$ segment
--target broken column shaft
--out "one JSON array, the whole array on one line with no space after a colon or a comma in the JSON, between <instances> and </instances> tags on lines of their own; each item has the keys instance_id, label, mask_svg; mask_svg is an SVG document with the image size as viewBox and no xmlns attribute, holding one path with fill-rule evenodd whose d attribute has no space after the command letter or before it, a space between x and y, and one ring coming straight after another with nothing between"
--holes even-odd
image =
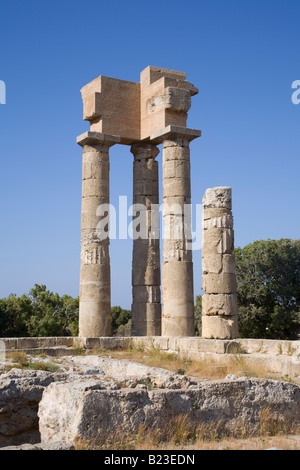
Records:
<instances>
[{"instance_id":1,"label":"broken column shaft","mask_svg":"<svg viewBox=\"0 0 300 470\"><path fill-rule=\"evenodd\" d=\"M233 221L232 210L231 188L227 187L216 187L207 190L203 199L203 222L202 259L203 281L203 289L206 293L202 297L202 337L207 338L229 339L238 337L238 326L237 291L235 267Z\"/></svg>"}]
</instances>

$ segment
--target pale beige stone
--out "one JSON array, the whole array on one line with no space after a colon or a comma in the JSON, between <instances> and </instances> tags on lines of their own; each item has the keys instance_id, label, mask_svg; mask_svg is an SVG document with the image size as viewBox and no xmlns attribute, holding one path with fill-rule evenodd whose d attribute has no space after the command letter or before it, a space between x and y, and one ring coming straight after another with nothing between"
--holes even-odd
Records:
<instances>
[{"instance_id":1,"label":"pale beige stone","mask_svg":"<svg viewBox=\"0 0 300 470\"><path fill-rule=\"evenodd\" d=\"M188 161L184 160L167 160L163 165L163 177L166 178L190 178L190 165Z\"/></svg>"},{"instance_id":2,"label":"pale beige stone","mask_svg":"<svg viewBox=\"0 0 300 470\"><path fill-rule=\"evenodd\" d=\"M175 161L173 162L179 161L184 162L188 164L190 163L190 154L189 143L187 140L177 139L175 141L163 140L163 147L165 151L163 165L163 169L165 165L171 161Z\"/></svg>"},{"instance_id":3,"label":"pale beige stone","mask_svg":"<svg viewBox=\"0 0 300 470\"><path fill-rule=\"evenodd\" d=\"M140 138L140 84L133 82L102 76L100 76L81 89L83 104L83 119L91 122L91 130L97 132L108 134L117 135L121 137L122 142L126 143L131 140Z\"/></svg>"},{"instance_id":4,"label":"pale beige stone","mask_svg":"<svg viewBox=\"0 0 300 470\"><path fill-rule=\"evenodd\" d=\"M171 261L163 262L162 267L162 278L167 282L174 280L182 281L187 287L192 283L193 279L193 263L190 261L185 261Z\"/></svg>"},{"instance_id":5,"label":"pale beige stone","mask_svg":"<svg viewBox=\"0 0 300 470\"><path fill-rule=\"evenodd\" d=\"M202 297L202 315L213 315L234 316L238 315L237 298L235 294L204 294Z\"/></svg>"},{"instance_id":6,"label":"pale beige stone","mask_svg":"<svg viewBox=\"0 0 300 470\"><path fill-rule=\"evenodd\" d=\"M202 269L204 274L210 273L211 274L218 274L222 272L223 266L223 257L221 254L217 253L206 253L206 257L203 257L202 265Z\"/></svg>"},{"instance_id":7,"label":"pale beige stone","mask_svg":"<svg viewBox=\"0 0 300 470\"><path fill-rule=\"evenodd\" d=\"M135 287L134 285L133 296L133 300L135 304L135 302L154 303L160 303L161 297L160 286L158 285L149 285L151 286L145 285L136 285Z\"/></svg>"},{"instance_id":8,"label":"pale beige stone","mask_svg":"<svg viewBox=\"0 0 300 470\"><path fill-rule=\"evenodd\" d=\"M110 336L111 332L111 323L110 310L108 313L107 306L107 301L99 299L97 300L80 300L79 309L80 309L79 322L79 326L80 336L86 336L85 333L89 333L88 337ZM99 316L99 312L101 312L101 316Z\"/></svg>"},{"instance_id":9,"label":"pale beige stone","mask_svg":"<svg viewBox=\"0 0 300 470\"><path fill-rule=\"evenodd\" d=\"M223 216L211 218L206 217L203 221L203 228L205 229L220 228L225 228L232 229L233 227L233 217L230 215L223 215Z\"/></svg>"},{"instance_id":10,"label":"pale beige stone","mask_svg":"<svg viewBox=\"0 0 300 470\"><path fill-rule=\"evenodd\" d=\"M223 273L228 273L235 274L236 272L235 262L235 258L234 254L224 254L222 260L223 258Z\"/></svg>"},{"instance_id":11,"label":"pale beige stone","mask_svg":"<svg viewBox=\"0 0 300 470\"><path fill-rule=\"evenodd\" d=\"M211 227L203 230L203 245L202 249L203 257L207 256L207 254L232 254L234 247L234 233L232 229L216 227Z\"/></svg>"},{"instance_id":12,"label":"pale beige stone","mask_svg":"<svg viewBox=\"0 0 300 470\"><path fill-rule=\"evenodd\" d=\"M232 212L230 209L224 208L216 208L212 207L206 208L203 207L203 213L202 211L203 216L203 220L218 218L228 217L232 217ZM233 227L229 227L227 228L231 228Z\"/></svg>"},{"instance_id":13,"label":"pale beige stone","mask_svg":"<svg viewBox=\"0 0 300 470\"><path fill-rule=\"evenodd\" d=\"M192 317L187 317L184 312L184 316L178 316L174 319L173 317L164 317L162 324L162 336L179 337L194 336L194 332L193 319Z\"/></svg>"},{"instance_id":14,"label":"pale beige stone","mask_svg":"<svg viewBox=\"0 0 300 470\"><path fill-rule=\"evenodd\" d=\"M162 288L162 295L163 299L167 298L170 305L174 301L175 303L182 304L182 302L193 302L193 285L192 281L189 285L184 285L180 279L172 279L167 282L163 283Z\"/></svg>"},{"instance_id":15,"label":"pale beige stone","mask_svg":"<svg viewBox=\"0 0 300 470\"><path fill-rule=\"evenodd\" d=\"M232 339L238 337L238 331L236 317L231 318L226 316L227 317L217 316L210 316L204 315L202 318L202 337L209 339Z\"/></svg>"},{"instance_id":16,"label":"pale beige stone","mask_svg":"<svg viewBox=\"0 0 300 470\"><path fill-rule=\"evenodd\" d=\"M164 197L163 195L164 200L169 197L184 196L190 198L191 196L190 182L190 178L168 178L164 179L163 189Z\"/></svg>"},{"instance_id":17,"label":"pale beige stone","mask_svg":"<svg viewBox=\"0 0 300 470\"><path fill-rule=\"evenodd\" d=\"M132 334L135 336L159 336L161 333L161 303L143 302L137 302L135 301L132 305Z\"/></svg>"},{"instance_id":18,"label":"pale beige stone","mask_svg":"<svg viewBox=\"0 0 300 470\"><path fill-rule=\"evenodd\" d=\"M203 281L203 290L210 294L215 294L224 293L228 294L232 293L236 293L236 278L234 274L229 273L225 273L215 274L208 273L202 275Z\"/></svg>"},{"instance_id":19,"label":"pale beige stone","mask_svg":"<svg viewBox=\"0 0 300 470\"><path fill-rule=\"evenodd\" d=\"M186 128L187 113L191 105L191 96L198 94L198 89L185 80L186 73L149 66L141 72L140 83L117 79L101 75L81 89L83 104L83 119L91 122L91 131L119 136L121 143L128 144L149 138L151 134L170 125Z\"/></svg>"},{"instance_id":20,"label":"pale beige stone","mask_svg":"<svg viewBox=\"0 0 300 470\"><path fill-rule=\"evenodd\" d=\"M231 210L232 206L231 197L232 192L230 187L217 187L215 188L211 188L207 189L205 195L203 199L203 208L225 208Z\"/></svg>"},{"instance_id":21,"label":"pale beige stone","mask_svg":"<svg viewBox=\"0 0 300 470\"><path fill-rule=\"evenodd\" d=\"M186 74L164 69L149 66L141 72L141 139L145 139L155 132L170 125L186 127L187 115L190 105L191 96L199 92L196 88L185 81Z\"/></svg>"}]
</instances>

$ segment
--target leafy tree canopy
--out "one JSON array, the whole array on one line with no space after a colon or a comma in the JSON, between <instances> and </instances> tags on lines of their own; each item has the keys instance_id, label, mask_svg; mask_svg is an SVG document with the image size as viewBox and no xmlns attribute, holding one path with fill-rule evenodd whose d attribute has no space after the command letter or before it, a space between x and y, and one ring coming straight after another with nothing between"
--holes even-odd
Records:
<instances>
[{"instance_id":1,"label":"leafy tree canopy","mask_svg":"<svg viewBox=\"0 0 300 470\"><path fill-rule=\"evenodd\" d=\"M235 249L239 310L239 331L240 337L248 337L282 339L299 339L300 327L300 240L282 239L278 240L259 240L244 247Z\"/></svg>"}]
</instances>

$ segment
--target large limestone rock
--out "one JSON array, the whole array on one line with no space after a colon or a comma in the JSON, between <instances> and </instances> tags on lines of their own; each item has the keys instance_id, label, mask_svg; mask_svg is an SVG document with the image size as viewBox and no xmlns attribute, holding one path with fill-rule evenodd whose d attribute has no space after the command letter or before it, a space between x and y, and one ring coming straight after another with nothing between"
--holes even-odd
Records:
<instances>
[{"instance_id":1,"label":"large limestone rock","mask_svg":"<svg viewBox=\"0 0 300 470\"><path fill-rule=\"evenodd\" d=\"M45 371L25 371L18 369L13 369L5 374L1 375L0 386L0 446L23 443L34 443L39 441L39 433L37 412L44 388L50 384L54 379L52 375Z\"/></svg>"},{"instance_id":2,"label":"large limestone rock","mask_svg":"<svg viewBox=\"0 0 300 470\"><path fill-rule=\"evenodd\" d=\"M211 423L218 425L220 432L242 428L255 434L259 427L260 412L267 409L269 414L287 425L292 422L295 426L300 424L300 387L294 384L279 381L230 376L218 381L201 380L177 374L167 370L153 367L127 360L91 355L89 356L68 356L59 358L55 362L61 367L55 372L13 369L9 372L0 374L0 447L20 445L27 443L34 444L34 448L49 449L69 449L73 447L78 437L94 440L99 434L100 430L104 437L112 434L120 428L126 433L135 433L141 425L164 427L175 414L187 414L190 421L195 425ZM36 358L40 363L43 358ZM41 445L36 446L41 440Z\"/></svg>"},{"instance_id":3,"label":"large limestone rock","mask_svg":"<svg viewBox=\"0 0 300 470\"><path fill-rule=\"evenodd\" d=\"M40 441L38 410L40 400L45 389L53 382L61 382L76 387L79 380L87 389L92 388L104 390L118 390L122 387L130 388L143 387L147 384L151 387L180 388L186 388L190 383L187 377L178 375L163 369L150 367L127 360L117 360L109 357L89 356L66 356L56 361L61 366L57 372L51 372L39 370L25 370L14 368L8 372L0 374L0 448L4 446L19 445L26 443L35 444ZM38 362L42 362L42 358L37 357ZM66 411L70 412L67 404Z\"/></svg>"},{"instance_id":4,"label":"large limestone rock","mask_svg":"<svg viewBox=\"0 0 300 470\"><path fill-rule=\"evenodd\" d=\"M64 441L66 446L72 446L78 438L96 441L99 434L108 437L120 429L128 435L136 433L141 425L161 427L175 415L186 413L193 424L215 423L221 430L233 430L241 427L252 430L253 434L259 430L259 421L260 411L265 409L277 419L300 424L300 389L297 385L270 380L233 377L222 381L204 381L185 389L153 389L148 387L133 389L104 389L95 381L79 380L73 383L52 383L45 391L38 410L42 445Z\"/></svg>"}]
</instances>

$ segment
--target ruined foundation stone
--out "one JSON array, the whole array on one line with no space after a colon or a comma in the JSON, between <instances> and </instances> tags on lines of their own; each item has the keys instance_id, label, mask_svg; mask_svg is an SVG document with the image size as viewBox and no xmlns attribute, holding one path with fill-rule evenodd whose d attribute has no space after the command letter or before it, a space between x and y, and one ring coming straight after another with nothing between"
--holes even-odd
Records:
<instances>
[{"instance_id":1,"label":"ruined foundation stone","mask_svg":"<svg viewBox=\"0 0 300 470\"><path fill-rule=\"evenodd\" d=\"M203 201L203 234L202 257L203 279L203 289L206 293L202 297L202 338L216 338L225 339L236 338L238 335L238 329L237 318L238 313L234 250L234 238L232 208L231 188L225 187L207 188Z\"/></svg>"}]
</instances>

